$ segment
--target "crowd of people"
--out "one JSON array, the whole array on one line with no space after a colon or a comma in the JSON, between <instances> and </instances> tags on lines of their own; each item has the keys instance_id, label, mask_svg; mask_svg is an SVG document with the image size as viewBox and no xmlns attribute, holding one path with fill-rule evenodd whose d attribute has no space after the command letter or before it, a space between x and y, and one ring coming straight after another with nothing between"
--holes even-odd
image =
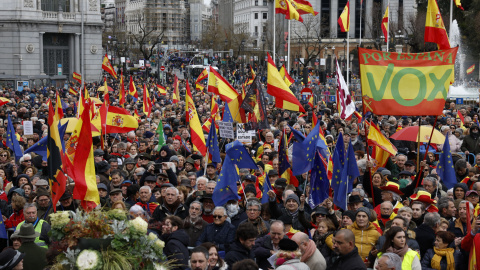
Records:
<instances>
[{"instance_id":1,"label":"crowd of people","mask_svg":"<svg viewBox=\"0 0 480 270\"><path fill-rule=\"evenodd\" d=\"M307 114L275 108L273 101L267 104L268 128L257 131L250 144L244 145L258 166L257 170L239 169L237 183L240 200L229 200L225 205L215 205L212 197L223 165L210 163L192 145L189 126L185 118L185 99L173 105L171 88L165 96L160 94L150 79L134 78L137 85L146 84L154 100L152 115L148 117L142 113L142 87L137 87L140 93L137 102L130 95L123 106L133 114L136 110L140 114L138 129L127 133L109 135L102 150L100 137L93 137L94 157L100 203L97 207L103 210L122 209L132 218L143 217L149 224L149 231L157 234L165 243L164 254L177 262L176 269L210 270L215 269L395 269L470 269L473 248L480 249L475 243L480 225L479 211L480 141L478 121L478 107L446 103L444 113L435 121L434 117L371 116L367 121L375 122L387 138L399 130L410 126L436 124L436 128L448 137L453 158L457 184L448 190L436 173L437 160L444 146L432 144L427 151L427 158L417 163L416 143L391 139L399 154L390 157L385 167L376 169L366 141L367 131L363 121L340 119L334 103L318 101L313 108L306 106ZM47 134L48 100L55 100L56 88L26 89L21 93L6 88L0 94L11 101L0 108L0 134L2 141L0 152L0 208L5 226L12 234L6 248L0 255L0 269L43 269L53 262L48 250L51 246L49 216L53 211L46 157L31 152L16 160L13 151L7 147L7 124L12 124L22 149L27 149ZM293 128L307 135L311 130L313 113L317 116L332 154L339 134L343 134L345 148L352 142L360 175L355 181L352 192L348 194L348 209L339 209L330 197L314 208L309 204L310 174L297 175L298 185L293 185L279 173L278 142L284 131L289 148L295 141L291 133ZM193 97L200 120L204 124L211 116L212 93L193 90ZM75 179L69 178L66 190L56 206L57 211L75 211L82 206L72 195ZM58 93L67 106L63 108L65 117L76 117L78 97L61 88ZM118 80L110 80L110 105L119 106L118 93L120 88ZM33 121L33 135L26 136L22 121ZM221 157L225 159L225 146L233 140L219 137ZM263 195L264 178L268 175L273 188ZM91 96L97 96L96 84L86 84ZM180 81L181 97L185 97L185 81ZM158 145L158 134L163 134L166 144ZM163 126L163 133L156 132L160 121ZM457 116L459 111L464 117L463 123ZM63 139L67 141L71 134L66 133ZM6 123L9 114L13 123ZM220 103L220 113L226 107ZM268 203L261 203L267 195Z\"/></svg>"}]
</instances>

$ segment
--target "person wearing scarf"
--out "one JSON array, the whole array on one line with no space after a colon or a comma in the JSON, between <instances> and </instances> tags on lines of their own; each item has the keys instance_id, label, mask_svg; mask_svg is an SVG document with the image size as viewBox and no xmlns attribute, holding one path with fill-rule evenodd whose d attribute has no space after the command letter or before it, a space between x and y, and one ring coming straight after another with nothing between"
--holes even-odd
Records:
<instances>
[{"instance_id":1,"label":"person wearing scarf","mask_svg":"<svg viewBox=\"0 0 480 270\"><path fill-rule=\"evenodd\" d=\"M438 231L436 237L434 247L433 249L428 249L421 262L422 269L450 270L459 269L465 269L465 267L462 267L461 252L449 247L451 243L455 240L455 236L452 232Z\"/></svg>"},{"instance_id":2,"label":"person wearing scarf","mask_svg":"<svg viewBox=\"0 0 480 270\"><path fill-rule=\"evenodd\" d=\"M302 232L297 232L291 239L297 243L302 254L300 261L305 263L310 269L323 270L327 268L326 260L320 251L318 250L314 241L310 239L308 235Z\"/></svg>"},{"instance_id":3,"label":"person wearing scarf","mask_svg":"<svg viewBox=\"0 0 480 270\"><path fill-rule=\"evenodd\" d=\"M374 269L378 269L376 267L382 254L387 252L397 254L402 260L402 270L421 270L420 257L418 253L409 248L406 242L406 233L401 227L393 226L385 234L386 241L384 245L377 254L377 258L375 261Z\"/></svg>"},{"instance_id":4,"label":"person wearing scarf","mask_svg":"<svg viewBox=\"0 0 480 270\"><path fill-rule=\"evenodd\" d=\"M260 217L262 204L260 202L257 198L250 198L247 202L246 207L247 219L240 223L247 222L248 222L254 225L257 230L258 236L259 238L268 234L270 230L270 225Z\"/></svg>"},{"instance_id":5,"label":"person wearing scarf","mask_svg":"<svg viewBox=\"0 0 480 270\"><path fill-rule=\"evenodd\" d=\"M302 258L302 253L297 243L291 239L285 238L279 241L279 250L276 254L276 259L274 264L275 270L305 270L310 269L305 263L300 261L301 256Z\"/></svg>"}]
</instances>

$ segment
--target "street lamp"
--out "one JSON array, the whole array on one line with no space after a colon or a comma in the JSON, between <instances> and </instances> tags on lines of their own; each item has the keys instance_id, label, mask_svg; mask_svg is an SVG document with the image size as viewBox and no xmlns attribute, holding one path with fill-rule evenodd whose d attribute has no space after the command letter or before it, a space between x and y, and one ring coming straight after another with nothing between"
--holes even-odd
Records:
<instances>
[{"instance_id":1,"label":"street lamp","mask_svg":"<svg viewBox=\"0 0 480 270\"><path fill-rule=\"evenodd\" d=\"M319 62L321 57L322 41L320 37L319 39L319 43L318 41L319 45L319 50L318 54L319 60ZM318 70L320 70L320 61L318 64Z\"/></svg>"}]
</instances>

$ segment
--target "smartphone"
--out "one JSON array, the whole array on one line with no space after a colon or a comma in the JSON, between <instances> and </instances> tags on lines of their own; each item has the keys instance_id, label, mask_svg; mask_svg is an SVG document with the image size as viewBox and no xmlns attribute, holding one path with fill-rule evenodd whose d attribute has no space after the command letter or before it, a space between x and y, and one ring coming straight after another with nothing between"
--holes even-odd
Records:
<instances>
[{"instance_id":1,"label":"smartphone","mask_svg":"<svg viewBox=\"0 0 480 270\"><path fill-rule=\"evenodd\" d=\"M156 174L160 173L162 168L162 164L160 163L155 163L154 166L154 173Z\"/></svg>"}]
</instances>

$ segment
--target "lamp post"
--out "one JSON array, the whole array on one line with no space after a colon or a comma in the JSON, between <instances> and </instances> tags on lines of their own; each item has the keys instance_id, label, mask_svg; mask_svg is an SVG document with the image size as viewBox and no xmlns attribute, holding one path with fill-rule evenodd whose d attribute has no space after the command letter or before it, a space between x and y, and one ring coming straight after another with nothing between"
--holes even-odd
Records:
<instances>
[{"instance_id":1,"label":"lamp post","mask_svg":"<svg viewBox=\"0 0 480 270\"><path fill-rule=\"evenodd\" d=\"M319 50L318 55L319 58L317 59L320 61L321 56L322 42L321 38L319 38L319 43L318 41L319 45L318 50ZM320 63L319 61L318 64L318 69L320 72Z\"/></svg>"},{"instance_id":2,"label":"lamp post","mask_svg":"<svg viewBox=\"0 0 480 270\"><path fill-rule=\"evenodd\" d=\"M265 57L265 45L266 41L265 36L262 36L262 60L264 64L263 66L266 66Z\"/></svg>"}]
</instances>

